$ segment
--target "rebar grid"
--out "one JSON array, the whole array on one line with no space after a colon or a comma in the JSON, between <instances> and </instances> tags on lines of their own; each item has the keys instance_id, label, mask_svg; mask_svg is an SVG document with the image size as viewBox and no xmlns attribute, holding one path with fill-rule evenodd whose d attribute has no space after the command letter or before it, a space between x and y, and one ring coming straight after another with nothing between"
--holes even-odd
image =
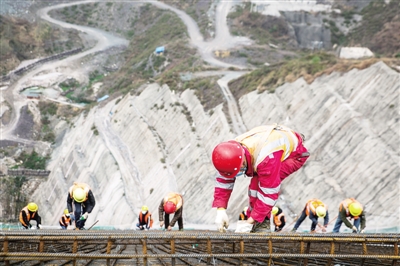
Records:
<instances>
[{"instance_id":1,"label":"rebar grid","mask_svg":"<svg viewBox=\"0 0 400 266\"><path fill-rule=\"evenodd\" d=\"M347 265L396 265L400 259L398 248L400 234L319 234L315 235L294 233L248 234L221 233L208 231L176 232L151 231L147 232L127 231L59 231L43 230L39 232L25 231L5 231L0 234L0 238L3 243L0 255L0 259L6 265L24 261L26 265L38 265L42 262L63 265L70 263L77 266L77 261L85 260L85 265L113 265L117 263L123 263L127 265L274 265L332 265L336 264Z\"/></svg>"}]
</instances>

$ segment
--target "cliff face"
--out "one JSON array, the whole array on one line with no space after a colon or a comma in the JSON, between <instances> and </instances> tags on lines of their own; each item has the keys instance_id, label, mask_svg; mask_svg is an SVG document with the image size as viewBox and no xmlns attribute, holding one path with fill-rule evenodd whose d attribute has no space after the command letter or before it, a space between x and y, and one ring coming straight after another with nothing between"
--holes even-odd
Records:
<instances>
[{"instance_id":1,"label":"cliff face","mask_svg":"<svg viewBox=\"0 0 400 266\"><path fill-rule=\"evenodd\" d=\"M154 214L154 219L158 220L157 208L163 196L170 191L184 193L184 218L186 223L213 224L215 212L211 208L213 196L215 171L210 157L213 148L218 143L235 137L220 105L206 113L192 90L188 90L178 96L166 86L151 84L138 96L128 95L118 101L112 101L102 108L95 107L87 115L82 115L66 133L63 140L54 151L48 170L52 171L47 182L41 185L32 198L39 204L45 225L55 225L66 205L67 191L75 180L90 184L98 202L89 219L88 224L99 219L98 225L128 228L136 221L141 205L146 204ZM316 197L328 204L332 220L336 215L339 202L347 197L355 197L366 206L368 228L397 226L400 222L398 208L399 196L399 101L400 75L381 62L361 71L355 70L345 74L336 73L318 78L315 82L309 85L301 79L278 88L274 94L252 92L242 97L239 102L243 120L248 129L263 124L276 122L290 126L307 136L306 145L312 154L306 166L285 180L282 187L281 199L278 204L294 214L299 213L309 198ZM248 178L239 177L235 186L228 210L233 223L247 201ZM287 214L289 224L292 218Z\"/></svg>"}]
</instances>

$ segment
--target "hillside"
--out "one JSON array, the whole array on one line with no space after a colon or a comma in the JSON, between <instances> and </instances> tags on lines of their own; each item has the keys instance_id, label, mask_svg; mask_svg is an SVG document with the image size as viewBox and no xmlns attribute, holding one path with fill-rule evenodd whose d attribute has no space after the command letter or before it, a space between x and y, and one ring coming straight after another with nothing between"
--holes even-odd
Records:
<instances>
[{"instance_id":1,"label":"hillside","mask_svg":"<svg viewBox=\"0 0 400 266\"><path fill-rule=\"evenodd\" d=\"M50 158L45 167L51 174L43 183L17 178L8 192L8 181L3 181L1 205L19 204L15 209L7 208L8 218L26 199L39 203L45 224L56 224L65 205L66 190L76 180L87 182L93 188L98 204L88 221L99 219L99 225L131 228L141 205L146 203L155 214L160 200L166 192L174 190L185 194L185 219L187 224L212 224L215 214L211 207L215 171L210 160L211 151L217 143L235 137L236 132L262 124L277 122L293 127L307 136L306 144L312 155L307 165L285 182L279 204L287 210L289 224L309 197L321 197L334 213L343 197L355 197L367 206L369 230L388 228L394 231L400 222L398 206L384 204L399 199L398 178L399 145L398 94L400 81L398 50L396 33L398 16L386 9L396 10L396 2L384 5L379 1L363 6L343 6L341 15L321 12L285 11L280 18L254 11L254 7L245 2L232 8L228 21L233 37L227 35L214 41L205 41L193 32L202 32L205 39L212 39L211 24L205 23L205 15L218 11L215 3L192 0L189 5L185 1L174 2L175 6L186 10L192 20L202 25L190 27L181 13L144 3L132 2L98 2L67 6L50 12L51 16L68 23L81 25L80 40L73 44L85 46L84 56L53 63L35 69L5 89L0 99L6 110L1 118L1 128L10 139L1 139L0 160L9 167L27 166L25 151L31 152L34 147L45 147L32 157L40 161ZM347 44L368 46L378 54L374 59L338 60L336 46ZM248 180L240 177L230 203L229 214L235 218L246 203ZM29 100L18 91L29 86L38 86L57 94L54 98L48 95L38 102ZM107 39L108 48L89 53L97 40ZM321 38L324 47L309 47L308 36ZM232 119L233 98L239 103L239 120ZM229 56L218 58L212 54L217 49L229 49ZM8 48L10 57L32 58ZM223 85L231 79L220 79L233 73L235 78L224 91ZM388 16L378 22L375 11L388 12ZM155 47L166 46L166 53L154 55ZM37 58L44 46L39 43L33 58ZM373 40L359 37L366 33L374 36ZM26 52L22 33L18 42ZM9 28L23 23L12 19ZM6 130L14 121L17 127L14 131ZM130 43L110 48L113 40L120 44ZM84 31L87 26L101 29ZM372 24L365 22L365 18L371 18ZM50 31L58 34L58 26ZM346 26L345 20L350 18L351 23ZM377 47L378 42L388 44ZM106 100L97 102L104 95ZM231 47L238 40L239 45Z\"/></svg>"},{"instance_id":2,"label":"hillside","mask_svg":"<svg viewBox=\"0 0 400 266\"><path fill-rule=\"evenodd\" d=\"M172 94L168 87L150 83L139 96L128 95L101 108L95 107L86 116L82 116L75 122L80 127L68 129L61 144L55 149L48 167L52 172L47 182L42 184L33 196L46 212L42 216L47 223L54 224L65 205L64 194L75 179L91 184L98 201L97 206L88 221L100 220L99 225L129 228L135 220L141 204L146 204L155 212L162 196L170 190L185 193L185 223L195 223L212 224L215 215L211 208L215 171L210 161L211 151L217 143L234 137L220 105L213 109L212 115L206 113L192 90L188 90L180 95ZM250 93L240 98L239 102L246 127L250 128L265 123L279 122L295 128L306 135L306 144L312 155L306 166L284 182L282 197L278 204L294 214L298 214L305 201L311 197L319 197L330 206L333 218L338 204L344 197L356 197L366 206L369 230L385 227L395 227L400 223L396 204L386 206L386 202L396 201L399 196L397 178L400 174L397 164L399 157L399 123L397 119L398 101L392 97L399 89L400 75L382 63L378 63L364 70L353 70L346 74L334 73L320 77L309 85L301 78L276 89L275 93ZM230 202L229 213L234 218L246 204L247 178L239 178ZM101 113L110 113L104 120Z\"/></svg>"},{"instance_id":3,"label":"hillside","mask_svg":"<svg viewBox=\"0 0 400 266\"><path fill-rule=\"evenodd\" d=\"M79 38L78 33L74 31L51 27L50 24L42 22L31 23L27 20L14 17L4 16L0 15L0 47L1 51L0 55L0 59L2 63L0 67L0 75L6 75L10 71L16 68L22 61L42 58L47 56L82 47L81 39Z\"/></svg>"}]
</instances>

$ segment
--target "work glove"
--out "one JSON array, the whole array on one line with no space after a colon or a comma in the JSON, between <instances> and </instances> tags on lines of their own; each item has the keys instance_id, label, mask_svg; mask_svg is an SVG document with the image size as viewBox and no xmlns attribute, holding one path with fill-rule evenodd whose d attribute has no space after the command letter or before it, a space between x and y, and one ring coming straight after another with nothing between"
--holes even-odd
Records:
<instances>
[{"instance_id":1,"label":"work glove","mask_svg":"<svg viewBox=\"0 0 400 266\"><path fill-rule=\"evenodd\" d=\"M217 213L216 217L215 222L217 226L218 231L221 232L226 232L226 230L229 226L229 218L227 214L225 209L221 208L222 209L217 209Z\"/></svg>"},{"instance_id":2,"label":"work glove","mask_svg":"<svg viewBox=\"0 0 400 266\"><path fill-rule=\"evenodd\" d=\"M251 224L246 221L238 221L237 224L236 228L235 233L250 233L252 229L253 225L254 224Z\"/></svg>"},{"instance_id":3,"label":"work glove","mask_svg":"<svg viewBox=\"0 0 400 266\"><path fill-rule=\"evenodd\" d=\"M352 230L353 233L357 233L358 231L356 227L354 225L352 228L353 232Z\"/></svg>"},{"instance_id":4,"label":"work glove","mask_svg":"<svg viewBox=\"0 0 400 266\"><path fill-rule=\"evenodd\" d=\"M80 220L87 220L88 216L88 214L86 211L82 216L81 214Z\"/></svg>"}]
</instances>

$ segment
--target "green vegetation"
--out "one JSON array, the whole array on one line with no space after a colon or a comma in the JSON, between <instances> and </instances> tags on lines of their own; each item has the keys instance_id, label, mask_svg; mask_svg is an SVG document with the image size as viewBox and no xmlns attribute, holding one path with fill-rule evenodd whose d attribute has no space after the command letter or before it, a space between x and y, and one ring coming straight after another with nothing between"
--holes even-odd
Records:
<instances>
[{"instance_id":1,"label":"green vegetation","mask_svg":"<svg viewBox=\"0 0 400 266\"><path fill-rule=\"evenodd\" d=\"M22 191L22 186L27 180L25 176L18 176L14 177L2 177L0 180L0 192L2 192L0 196L1 201L4 208L1 216L0 221L7 222L14 222L18 221L18 216L20 211L26 204L27 200L25 195Z\"/></svg>"},{"instance_id":2,"label":"green vegetation","mask_svg":"<svg viewBox=\"0 0 400 266\"><path fill-rule=\"evenodd\" d=\"M77 81L74 79L69 79L65 81L60 83L59 86L64 92L74 88L78 87L79 85L78 81Z\"/></svg>"},{"instance_id":3,"label":"green vegetation","mask_svg":"<svg viewBox=\"0 0 400 266\"><path fill-rule=\"evenodd\" d=\"M77 38L77 33L63 29L51 27L49 23L41 22L30 23L29 21L20 18L12 17L8 17L0 15L0 63L0 75L5 75L10 71L16 68L22 60L27 60L37 58L39 53L41 58L42 57L81 46L81 40Z\"/></svg>"},{"instance_id":4,"label":"green vegetation","mask_svg":"<svg viewBox=\"0 0 400 266\"><path fill-rule=\"evenodd\" d=\"M334 21L330 20L328 21L329 27L326 28L329 28L331 32L331 42L332 44L343 45L347 43L347 39L345 35L341 32ZM326 22L326 20L323 21Z\"/></svg>"},{"instance_id":5,"label":"green vegetation","mask_svg":"<svg viewBox=\"0 0 400 266\"><path fill-rule=\"evenodd\" d=\"M286 21L282 18L267 16L257 12L250 12L250 5L249 1L244 7L240 6L236 6L235 11L228 14L228 19L231 20L231 31L233 35L248 36L259 44L266 44L270 43L279 44L286 46L288 38L289 29Z\"/></svg>"},{"instance_id":6,"label":"green vegetation","mask_svg":"<svg viewBox=\"0 0 400 266\"><path fill-rule=\"evenodd\" d=\"M123 93L134 90L149 79L168 84L171 89L175 89L179 80L179 76L177 73L196 67L196 63L200 60L195 56L196 50L189 48L186 41L187 37L187 29L180 19L173 12L159 10L150 5L146 5L141 8L141 15L142 21L147 21L152 24L145 33L134 37L131 41L128 49L125 54L126 61L124 66L117 72L111 74L105 79L108 89L106 93L111 94L116 92ZM156 48L161 45L166 47L166 52L161 56L152 56ZM161 72L158 76L154 76L154 72L149 63L150 55L152 58L154 71ZM136 32L136 23L132 30ZM163 65L168 60L168 67ZM169 26L174 24L174 28Z\"/></svg>"},{"instance_id":7,"label":"green vegetation","mask_svg":"<svg viewBox=\"0 0 400 266\"><path fill-rule=\"evenodd\" d=\"M308 81L312 81L314 76L326 69L335 65L337 61L335 55L326 53L320 52L318 53L305 55L300 58L292 59L276 65L269 66L265 66L255 70L236 81L232 85L232 91L237 98L246 93L253 91L257 89L260 92L266 91L273 93L277 87L286 82L292 82L302 76Z\"/></svg>"},{"instance_id":8,"label":"green vegetation","mask_svg":"<svg viewBox=\"0 0 400 266\"><path fill-rule=\"evenodd\" d=\"M58 109L58 105L56 103L43 101L39 101L38 107L39 107L40 112L42 116L47 115L56 115Z\"/></svg>"},{"instance_id":9,"label":"green vegetation","mask_svg":"<svg viewBox=\"0 0 400 266\"><path fill-rule=\"evenodd\" d=\"M22 163L19 168L32 169L45 170L46 165L46 161L51 158L48 155L44 157L40 156L37 152L33 150L30 154L26 153L27 152L22 152L20 156L15 159L18 161L22 161Z\"/></svg>"},{"instance_id":10,"label":"green vegetation","mask_svg":"<svg viewBox=\"0 0 400 266\"><path fill-rule=\"evenodd\" d=\"M96 126L94 124L91 128L91 129L93 132L93 134L97 136L98 134L99 136L99 133Z\"/></svg>"},{"instance_id":11,"label":"green vegetation","mask_svg":"<svg viewBox=\"0 0 400 266\"><path fill-rule=\"evenodd\" d=\"M391 1L387 4L384 0L374 0L360 12L363 17L362 24L351 31L351 32L348 36L350 45L354 45L361 44L371 49L373 52L388 56L390 57L399 52L400 48L400 41L399 37L400 27L400 1Z\"/></svg>"}]
</instances>

